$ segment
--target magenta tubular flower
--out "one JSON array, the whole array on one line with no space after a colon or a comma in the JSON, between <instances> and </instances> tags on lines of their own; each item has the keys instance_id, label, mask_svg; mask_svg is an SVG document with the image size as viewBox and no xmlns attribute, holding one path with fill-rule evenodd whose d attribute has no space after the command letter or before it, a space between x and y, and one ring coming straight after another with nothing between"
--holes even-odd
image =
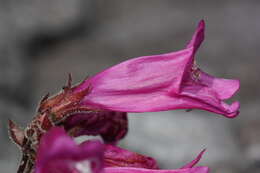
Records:
<instances>
[{"instance_id":1,"label":"magenta tubular flower","mask_svg":"<svg viewBox=\"0 0 260 173\"><path fill-rule=\"evenodd\" d=\"M210 168L202 166L195 167L195 166L200 160L205 150L204 150L192 161L181 168L180 169L172 170L165 170L159 169L156 162L153 158L145 156L114 146L110 145L109 147L106 147L105 152L105 172L108 173L146 173L150 172L155 173L208 173ZM112 152L117 151L114 155L112 154L106 154Z\"/></svg>"},{"instance_id":2,"label":"magenta tubular flower","mask_svg":"<svg viewBox=\"0 0 260 173\"><path fill-rule=\"evenodd\" d=\"M35 173L80 173L82 169L86 170L89 169L93 173L100 173L103 168L103 157L104 147L102 143L98 141L93 141L79 145L76 144L71 137L68 136L65 131L61 128L56 127L53 128L42 137L38 150L37 155Z\"/></svg>"},{"instance_id":3,"label":"magenta tubular flower","mask_svg":"<svg viewBox=\"0 0 260 173\"><path fill-rule=\"evenodd\" d=\"M123 172L128 173L143 173L147 172L160 173L167 173L165 172L172 173L208 173L210 168L202 166L195 167L195 166L200 160L205 150L204 150L192 161L181 168L180 169L172 170L163 170L158 167L156 160L150 157L126 150L113 145L106 145L104 155L105 169L105 173L119 173Z\"/></svg>"},{"instance_id":4,"label":"magenta tubular flower","mask_svg":"<svg viewBox=\"0 0 260 173\"><path fill-rule=\"evenodd\" d=\"M167 53L159 55L145 56L131 59L109 68L85 81L74 88L75 92L81 91L91 86L91 92L83 98L82 103L84 105L107 110L125 112L147 112L162 111L178 109L201 109L223 115L229 118L237 116L239 112L239 102L235 102L230 105L226 104L224 101L232 96L239 88L239 81L219 78L214 77L204 72L197 67L194 60L195 54L204 39L204 32L205 26L204 21L201 21L198 26L191 40L188 44L185 49L175 52Z\"/></svg>"},{"instance_id":5,"label":"magenta tubular flower","mask_svg":"<svg viewBox=\"0 0 260 173\"><path fill-rule=\"evenodd\" d=\"M68 136L62 128L55 127L45 134L41 139L41 140L36 159L36 164L35 173L83 173L87 172L100 173L146 173L147 172L158 173L208 173L209 169L206 167L193 167L200 159L204 151L193 161L180 169L172 170L162 170L158 169L157 163L153 158L149 157L120 148L113 145L105 144L102 145L100 142L94 141L88 141L84 142L79 145L76 144L71 137Z\"/></svg>"},{"instance_id":6,"label":"magenta tubular flower","mask_svg":"<svg viewBox=\"0 0 260 173\"><path fill-rule=\"evenodd\" d=\"M184 169L170 170L155 170L139 168L133 168L119 167L117 168L105 168L105 172L108 173L208 173L209 171L210 170L206 167L202 167L188 168Z\"/></svg>"}]
</instances>

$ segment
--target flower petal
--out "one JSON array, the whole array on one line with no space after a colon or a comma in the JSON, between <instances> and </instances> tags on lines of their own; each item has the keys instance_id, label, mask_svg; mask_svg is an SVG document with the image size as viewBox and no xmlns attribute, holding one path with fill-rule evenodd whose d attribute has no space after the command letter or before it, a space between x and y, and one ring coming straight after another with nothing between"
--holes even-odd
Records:
<instances>
[{"instance_id":1,"label":"flower petal","mask_svg":"<svg viewBox=\"0 0 260 173\"><path fill-rule=\"evenodd\" d=\"M207 150L205 149L203 150L202 150L196 158L181 168L181 169L190 168L194 167L200 160L205 152Z\"/></svg>"},{"instance_id":2,"label":"flower petal","mask_svg":"<svg viewBox=\"0 0 260 173\"><path fill-rule=\"evenodd\" d=\"M100 135L106 143L114 144L121 139L126 135L128 130L128 126L127 113L123 112L102 111L99 111L95 112L91 112L81 113L69 116L64 122L64 127L66 130L71 136L75 137L83 135L94 135L92 136Z\"/></svg>"},{"instance_id":3,"label":"flower petal","mask_svg":"<svg viewBox=\"0 0 260 173\"><path fill-rule=\"evenodd\" d=\"M195 53L200 46L204 39L205 25L205 21L203 20L201 20L198 25L196 30L192 37L192 38L188 44L187 44L186 48L194 47L194 51Z\"/></svg>"},{"instance_id":4,"label":"flower petal","mask_svg":"<svg viewBox=\"0 0 260 173\"><path fill-rule=\"evenodd\" d=\"M135 168L117 167L108 167L110 168L105 168L105 173L207 173L209 172L209 168L207 167L203 167L187 168L183 169L169 170L155 170L140 168Z\"/></svg>"},{"instance_id":5,"label":"flower petal","mask_svg":"<svg viewBox=\"0 0 260 173\"><path fill-rule=\"evenodd\" d=\"M45 134L41 139L39 147L37 154L36 164L36 168L35 173L70 173L74 172L76 173L81 170L77 170L77 164L81 162L90 162L90 168L93 173L98 173L102 170L103 166L103 155L104 149L102 144L98 141L92 141L83 145L77 146L73 139L68 136L62 128L55 127Z\"/></svg>"},{"instance_id":6,"label":"flower petal","mask_svg":"<svg viewBox=\"0 0 260 173\"><path fill-rule=\"evenodd\" d=\"M165 88L171 87L177 93L181 82L185 67L189 60L192 55L193 48L190 48L175 52L158 55L141 57L132 59L119 64L112 67L92 77L85 81L74 89L77 91L83 90L91 85L91 92L85 97L84 102L93 102L98 104L99 100L104 96L111 96L115 97L119 95L136 95L140 94L145 93L149 94ZM109 102L114 102L114 100L110 100Z\"/></svg>"},{"instance_id":7,"label":"flower petal","mask_svg":"<svg viewBox=\"0 0 260 173\"><path fill-rule=\"evenodd\" d=\"M230 105L226 104L223 100L230 98L239 88L239 81L237 80L232 80L217 78L211 76L204 72L199 69L196 69L196 79L192 79L192 77L191 77L182 83L182 89L181 94L182 96L186 96L194 99L193 103L195 104L197 101L197 108L201 107L201 109L209 110L210 111L224 115L229 118L232 118L238 115L239 111L239 102L235 102Z\"/></svg>"},{"instance_id":8,"label":"flower petal","mask_svg":"<svg viewBox=\"0 0 260 173\"><path fill-rule=\"evenodd\" d=\"M239 90L240 84L239 80L234 80L218 78L212 76L206 73L201 71L200 74L200 83L204 85L209 87L216 92L219 98L219 99L223 100L228 99L231 97Z\"/></svg>"},{"instance_id":9,"label":"flower petal","mask_svg":"<svg viewBox=\"0 0 260 173\"><path fill-rule=\"evenodd\" d=\"M153 158L146 156L133 152L127 150L113 145L106 145L105 150L104 157L105 167L132 167L139 168L154 169L158 169L158 167L157 163Z\"/></svg>"},{"instance_id":10,"label":"flower petal","mask_svg":"<svg viewBox=\"0 0 260 173\"><path fill-rule=\"evenodd\" d=\"M191 40L185 49L175 52L158 55L140 57L129 60L109 68L85 81L74 88L74 92L79 92L91 86L91 92L82 100L81 104L99 109L104 109L113 111L130 112L149 112L170 110L179 109L201 109L224 115L230 118L237 116L239 112L239 103L235 102L230 105L226 104L223 100L232 96L239 89L239 82L236 80L221 79L213 77L194 67L194 55L204 39L205 22L201 20Z\"/></svg>"},{"instance_id":11,"label":"flower petal","mask_svg":"<svg viewBox=\"0 0 260 173\"><path fill-rule=\"evenodd\" d=\"M166 105L170 98L169 93L178 93L185 67L189 59L192 55L192 49L186 49L181 51L167 54L143 57L133 59L114 66L106 70L87 80L77 87L75 89L76 92L84 89L90 85L92 88L90 93L83 99L81 103L95 108L119 111L124 112L143 112L167 110L172 109ZM177 97L170 100L173 104L179 101L177 94Z\"/></svg>"}]
</instances>

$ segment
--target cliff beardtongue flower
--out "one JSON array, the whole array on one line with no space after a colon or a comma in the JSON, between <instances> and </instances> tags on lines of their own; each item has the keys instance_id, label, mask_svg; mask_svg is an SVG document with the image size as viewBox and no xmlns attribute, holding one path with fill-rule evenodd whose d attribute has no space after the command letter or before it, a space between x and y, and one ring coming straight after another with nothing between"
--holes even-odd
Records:
<instances>
[{"instance_id":1,"label":"cliff beardtongue flower","mask_svg":"<svg viewBox=\"0 0 260 173\"><path fill-rule=\"evenodd\" d=\"M132 59L109 68L85 81L81 84L74 88L75 93L81 91L90 85L93 86L91 90L82 101L81 104L108 110L126 112L149 112L169 110L180 109L201 109L220 114L230 118L237 116L239 112L239 102L235 102L230 105L226 104L223 100L230 98L239 88L239 81L219 78L216 78L200 70L195 64L194 58L196 52L204 39L204 34L205 24L201 20L191 40L188 44L185 49L178 51L159 55L145 56Z\"/></svg>"},{"instance_id":2,"label":"cliff beardtongue flower","mask_svg":"<svg viewBox=\"0 0 260 173\"><path fill-rule=\"evenodd\" d=\"M206 167L187 168L187 169L170 170L154 170L138 168L131 168L120 167L116 168L105 168L105 172L108 173L208 173L209 171L210 170Z\"/></svg>"},{"instance_id":3,"label":"cliff beardtongue flower","mask_svg":"<svg viewBox=\"0 0 260 173\"><path fill-rule=\"evenodd\" d=\"M98 141L93 141L86 143L82 145L76 145L72 138L68 136L62 128L53 128L47 133L42 137L37 154L36 166L35 173L78 173L83 172L80 170L89 170L89 172L100 173L103 167L103 158L104 146Z\"/></svg>"},{"instance_id":4,"label":"cliff beardtongue flower","mask_svg":"<svg viewBox=\"0 0 260 173\"><path fill-rule=\"evenodd\" d=\"M153 158L149 157L120 148L116 146L110 145L106 145L105 154L104 152L105 169L104 173L151 173L149 172L156 173L208 173L210 168L201 166L196 167L194 166L198 163L202 156L205 151L204 149L193 161L192 161L181 168L180 169L172 170L165 170L159 169L157 163Z\"/></svg>"},{"instance_id":5,"label":"cliff beardtongue flower","mask_svg":"<svg viewBox=\"0 0 260 173\"><path fill-rule=\"evenodd\" d=\"M42 136L50 129L55 126L64 126L71 136L76 136L84 134L91 135L101 134L106 143L114 144L119 140L124 137L127 132L127 123L126 112L145 112L160 111L178 109L202 109L221 114L230 118L235 117L239 112L239 103L235 102L230 105L226 104L224 100L229 98L239 89L239 82L236 80L231 80L216 78L202 71L195 65L194 58L196 52L204 38L204 21L201 21L196 31L191 40L185 49L175 52L158 55L141 57L126 61L110 68L96 75L76 86L72 87L71 82L71 76L69 76L68 85L64 87L62 92L50 98L46 95L40 103L37 114L27 127L23 130L10 120L9 127L10 136L13 140L20 148L23 153L22 160L17 172L30 172L34 164L36 151L38 147L38 143Z\"/></svg>"},{"instance_id":6,"label":"cliff beardtongue flower","mask_svg":"<svg viewBox=\"0 0 260 173\"><path fill-rule=\"evenodd\" d=\"M84 142L79 145L76 145L72 138L66 135L64 130L56 127L52 129L43 136L39 147L37 156L36 161L36 168L35 173L83 173L87 172L100 173L144 173L148 172L157 173L208 173L209 169L206 167L193 167L200 159L203 152L193 161L180 169L172 170L159 170L156 162L153 158L145 156L117 147L113 145L106 144L102 145L102 144L96 141L88 141Z\"/></svg>"}]
</instances>

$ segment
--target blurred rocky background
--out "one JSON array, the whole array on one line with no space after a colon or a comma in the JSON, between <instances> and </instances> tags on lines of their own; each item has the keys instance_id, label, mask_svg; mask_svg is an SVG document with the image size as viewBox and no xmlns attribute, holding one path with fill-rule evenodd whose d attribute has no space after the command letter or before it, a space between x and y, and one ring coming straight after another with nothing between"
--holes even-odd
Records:
<instances>
[{"instance_id":1,"label":"blurred rocky background","mask_svg":"<svg viewBox=\"0 0 260 173\"><path fill-rule=\"evenodd\" d=\"M197 56L197 64L206 71L217 76L227 78L239 78L241 82L241 90L235 98L241 100L241 113L238 118L231 120L215 114L198 110L187 112L181 110L158 113L130 114L130 130L122 145L130 149L155 157L159 162L162 168L177 168L194 158L204 147L208 149L200 164L211 166L212 172L221 173L260 173L260 94L259 90L260 84L260 56L259 52L260 38L260 0L254 0L247 1L241 0L196 1L156 0L54 0L0 0L0 128L0 164L1 172L10 173L16 171L20 155L15 145L10 142L7 133L7 120L11 119L24 126L31 120L39 100L47 91L53 94L61 89L65 82L69 71L73 76L74 82L79 82L88 75L92 75L105 68L133 57L169 52L183 48L191 36L199 20L204 18L206 22L206 39Z\"/></svg>"}]
</instances>

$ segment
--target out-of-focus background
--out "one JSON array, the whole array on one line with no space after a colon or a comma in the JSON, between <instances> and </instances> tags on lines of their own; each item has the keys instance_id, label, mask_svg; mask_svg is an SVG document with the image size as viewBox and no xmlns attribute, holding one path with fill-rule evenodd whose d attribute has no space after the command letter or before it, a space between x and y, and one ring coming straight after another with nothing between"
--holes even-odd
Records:
<instances>
[{"instance_id":1,"label":"out-of-focus background","mask_svg":"<svg viewBox=\"0 0 260 173\"><path fill-rule=\"evenodd\" d=\"M181 110L157 113L135 114L129 114L130 130L128 135L122 143L124 147L149 155L157 159L162 168L177 168L194 158L202 149L208 148L200 164L210 166L213 173L260 173L260 167L260 94L259 89L260 85L260 52L260 0L247 1L243 0L193 1L161 0L50 0L0 0L0 134L0 172L7 173L15 172L19 161L20 153L14 144L8 139L7 130L7 120L12 119L24 127L31 119L35 112L38 102L42 96L48 92L53 94L61 89L67 78L67 74L71 71L75 83L81 81L88 75L92 75L103 69L133 57L163 53L182 49L191 37L199 20L204 18L206 22L206 39L197 55L197 64L205 71L219 77L230 78L237 78L241 80L241 90L235 98L241 101L241 115L235 119L227 119L219 115L199 110L188 112Z\"/></svg>"}]
</instances>

